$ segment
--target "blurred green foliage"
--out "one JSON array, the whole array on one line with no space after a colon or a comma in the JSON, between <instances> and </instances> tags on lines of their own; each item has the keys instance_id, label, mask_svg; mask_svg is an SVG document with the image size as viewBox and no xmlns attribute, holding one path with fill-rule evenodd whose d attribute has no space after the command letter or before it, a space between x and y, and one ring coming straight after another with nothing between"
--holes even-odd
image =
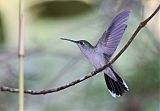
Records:
<instances>
[{"instance_id":1,"label":"blurred green foliage","mask_svg":"<svg viewBox=\"0 0 160 111\"><path fill-rule=\"evenodd\" d=\"M44 2L37 4L30 8L30 11L34 13L36 12L40 12L36 14L38 15L37 16L41 18L48 17L59 17L57 18L72 17L78 15L83 14L92 10L93 8L93 6L84 2L78 1L64 1L58 0L60 1L52 1ZM38 11L39 10L41 11Z\"/></svg>"}]
</instances>

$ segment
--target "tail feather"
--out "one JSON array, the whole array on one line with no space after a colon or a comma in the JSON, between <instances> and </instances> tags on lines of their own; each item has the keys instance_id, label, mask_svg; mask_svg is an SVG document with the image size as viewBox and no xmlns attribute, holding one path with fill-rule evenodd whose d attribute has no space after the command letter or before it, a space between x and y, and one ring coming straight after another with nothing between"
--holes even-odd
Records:
<instances>
[{"instance_id":1,"label":"tail feather","mask_svg":"<svg viewBox=\"0 0 160 111\"><path fill-rule=\"evenodd\" d=\"M129 89L127 85L121 77L114 71L112 67L110 67L116 77L118 81L122 83L127 91L129 91Z\"/></svg>"},{"instance_id":2,"label":"tail feather","mask_svg":"<svg viewBox=\"0 0 160 111\"><path fill-rule=\"evenodd\" d=\"M125 82L124 82L120 76L118 76L118 74L112 69L110 70L112 70L114 74L117 79L117 81L116 81L110 77L106 74L104 72L104 76L105 78L106 84L110 92L113 97L117 97L122 96L122 94L128 91L129 91L128 87Z\"/></svg>"}]
</instances>

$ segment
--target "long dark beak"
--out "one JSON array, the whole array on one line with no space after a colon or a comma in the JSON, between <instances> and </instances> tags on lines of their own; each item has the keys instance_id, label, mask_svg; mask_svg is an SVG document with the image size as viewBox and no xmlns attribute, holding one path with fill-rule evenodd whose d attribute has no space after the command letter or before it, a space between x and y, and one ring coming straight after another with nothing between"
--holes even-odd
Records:
<instances>
[{"instance_id":1,"label":"long dark beak","mask_svg":"<svg viewBox=\"0 0 160 111\"><path fill-rule=\"evenodd\" d=\"M62 40L66 40L74 43L78 43L78 41L73 40L65 38L59 38Z\"/></svg>"}]
</instances>

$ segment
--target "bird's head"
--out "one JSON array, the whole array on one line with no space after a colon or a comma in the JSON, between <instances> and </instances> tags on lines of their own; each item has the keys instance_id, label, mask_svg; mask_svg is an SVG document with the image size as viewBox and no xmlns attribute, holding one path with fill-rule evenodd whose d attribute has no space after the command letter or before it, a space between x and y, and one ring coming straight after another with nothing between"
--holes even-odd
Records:
<instances>
[{"instance_id":1,"label":"bird's head","mask_svg":"<svg viewBox=\"0 0 160 111\"><path fill-rule=\"evenodd\" d=\"M60 38L63 40L66 40L77 44L81 51L84 52L87 50L94 48L93 47L88 41L84 40L78 40L78 41L64 38Z\"/></svg>"}]
</instances>

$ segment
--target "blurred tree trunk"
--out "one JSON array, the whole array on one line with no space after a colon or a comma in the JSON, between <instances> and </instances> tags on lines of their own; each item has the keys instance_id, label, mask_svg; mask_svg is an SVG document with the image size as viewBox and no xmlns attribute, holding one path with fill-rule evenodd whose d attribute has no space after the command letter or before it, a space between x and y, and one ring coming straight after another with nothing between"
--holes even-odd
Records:
<instances>
[{"instance_id":1,"label":"blurred tree trunk","mask_svg":"<svg viewBox=\"0 0 160 111\"><path fill-rule=\"evenodd\" d=\"M1 17L1 13L0 16L0 44L3 43L4 43L5 38L4 37L3 26Z\"/></svg>"}]
</instances>

